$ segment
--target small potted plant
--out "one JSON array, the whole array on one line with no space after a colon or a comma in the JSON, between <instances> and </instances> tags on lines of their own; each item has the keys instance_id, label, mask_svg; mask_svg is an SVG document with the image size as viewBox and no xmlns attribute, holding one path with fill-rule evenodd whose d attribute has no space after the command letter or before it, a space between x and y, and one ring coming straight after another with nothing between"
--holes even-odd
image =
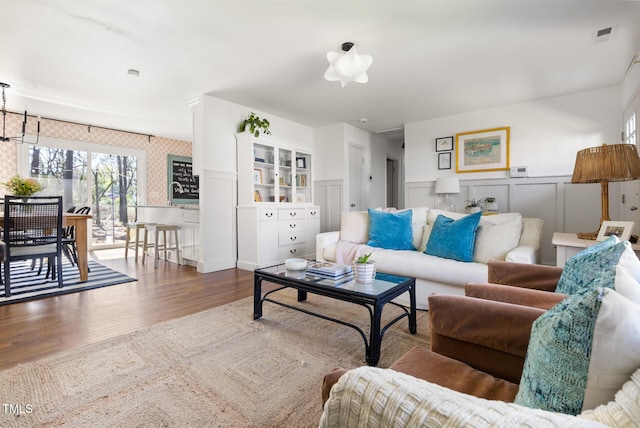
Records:
<instances>
[{"instance_id":1,"label":"small potted plant","mask_svg":"<svg viewBox=\"0 0 640 428\"><path fill-rule=\"evenodd\" d=\"M369 260L371 253L364 255L359 257L354 261L353 266L355 277L355 281L363 283L369 283L373 282L376 273L375 262Z\"/></svg>"},{"instance_id":2,"label":"small potted plant","mask_svg":"<svg viewBox=\"0 0 640 428\"><path fill-rule=\"evenodd\" d=\"M486 197L484 200L485 204L484 205L484 210L488 212L498 212L499 210L499 205L494 197Z\"/></svg>"},{"instance_id":3,"label":"small potted plant","mask_svg":"<svg viewBox=\"0 0 640 428\"><path fill-rule=\"evenodd\" d=\"M473 200L467 200L465 201L466 205L466 209L470 214L482 211L482 205L483 199L478 199L480 200L471 199Z\"/></svg>"},{"instance_id":4,"label":"small potted plant","mask_svg":"<svg viewBox=\"0 0 640 428\"><path fill-rule=\"evenodd\" d=\"M256 137L258 137L260 133L260 128L264 134L270 135L271 133L269 129L271 123L266 119L260 119L255 113L251 112L248 117L241 122L238 128L238 132L245 132L248 125L249 127L249 131Z\"/></svg>"}]
</instances>

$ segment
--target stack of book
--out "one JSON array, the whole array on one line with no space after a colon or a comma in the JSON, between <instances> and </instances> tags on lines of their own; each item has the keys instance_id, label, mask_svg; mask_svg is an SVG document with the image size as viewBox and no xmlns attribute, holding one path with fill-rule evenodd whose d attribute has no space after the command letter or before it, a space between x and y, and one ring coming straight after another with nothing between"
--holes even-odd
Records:
<instances>
[{"instance_id":1,"label":"stack of book","mask_svg":"<svg viewBox=\"0 0 640 428\"><path fill-rule=\"evenodd\" d=\"M340 264L329 262L317 262L309 265L307 269L307 273L314 276L319 277L320 280L325 279L331 281L333 285L338 285L350 281L355 277L351 265Z\"/></svg>"}]
</instances>

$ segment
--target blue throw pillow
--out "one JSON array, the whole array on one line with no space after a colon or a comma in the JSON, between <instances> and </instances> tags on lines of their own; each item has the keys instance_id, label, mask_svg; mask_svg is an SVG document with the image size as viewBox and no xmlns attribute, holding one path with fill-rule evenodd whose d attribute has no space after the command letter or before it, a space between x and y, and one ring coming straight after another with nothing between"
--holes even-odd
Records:
<instances>
[{"instance_id":1,"label":"blue throw pillow","mask_svg":"<svg viewBox=\"0 0 640 428\"><path fill-rule=\"evenodd\" d=\"M597 273L604 272L615 275L615 268L626 248L625 243L619 241L614 235L604 241L583 250L568 260L564 267L555 292L572 295L590 289L606 285L599 284ZM614 283L611 281L611 288L614 288Z\"/></svg>"},{"instance_id":2,"label":"blue throw pillow","mask_svg":"<svg viewBox=\"0 0 640 428\"><path fill-rule=\"evenodd\" d=\"M369 221L369 240L366 245L374 247L397 250L415 250L412 241L413 237L412 230L412 210L408 210L394 213L390 213L368 209Z\"/></svg>"},{"instance_id":3,"label":"blue throw pillow","mask_svg":"<svg viewBox=\"0 0 640 428\"><path fill-rule=\"evenodd\" d=\"M454 260L466 262L473 262L473 257L476 235L481 215L481 211L455 220L439 214L434 223L427 245L425 253L431 255Z\"/></svg>"}]
</instances>

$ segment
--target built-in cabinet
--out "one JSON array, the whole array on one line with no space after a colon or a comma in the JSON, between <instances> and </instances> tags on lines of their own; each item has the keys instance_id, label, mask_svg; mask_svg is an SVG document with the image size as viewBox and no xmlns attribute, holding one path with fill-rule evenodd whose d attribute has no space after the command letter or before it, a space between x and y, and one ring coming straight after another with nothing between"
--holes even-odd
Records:
<instances>
[{"instance_id":1,"label":"built-in cabinet","mask_svg":"<svg viewBox=\"0 0 640 428\"><path fill-rule=\"evenodd\" d=\"M237 223L238 227L238 268L250 270L284 262L286 258L297 257L315 259L315 237L320 231L320 208L313 205L313 197L311 184L312 154L310 150L301 149L292 144L280 141L276 138L265 136L255 137L249 133L237 134L238 190Z\"/></svg>"}]
</instances>

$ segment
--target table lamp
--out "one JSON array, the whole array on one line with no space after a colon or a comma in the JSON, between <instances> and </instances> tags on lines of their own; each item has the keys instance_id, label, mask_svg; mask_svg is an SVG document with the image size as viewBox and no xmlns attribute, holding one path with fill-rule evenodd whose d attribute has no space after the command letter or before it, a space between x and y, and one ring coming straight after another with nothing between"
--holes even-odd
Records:
<instances>
[{"instance_id":1,"label":"table lamp","mask_svg":"<svg viewBox=\"0 0 640 428\"><path fill-rule=\"evenodd\" d=\"M438 194L443 194L444 196L440 199L436 205L436 208L443 210L450 211L455 211L455 205L452 200L448 196L449 194L460 193L460 189L459 182L457 177L441 177L436 180L435 193Z\"/></svg>"},{"instance_id":2,"label":"table lamp","mask_svg":"<svg viewBox=\"0 0 640 428\"><path fill-rule=\"evenodd\" d=\"M614 181L626 181L640 178L640 157L634 144L623 144L603 145L580 150L577 154L571 183L601 183L601 214L600 225L605 221L610 221L609 210L608 183ZM582 239L595 240L599 231L594 232L578 233L578 237Z\"/></svg>"}]
</instances>

